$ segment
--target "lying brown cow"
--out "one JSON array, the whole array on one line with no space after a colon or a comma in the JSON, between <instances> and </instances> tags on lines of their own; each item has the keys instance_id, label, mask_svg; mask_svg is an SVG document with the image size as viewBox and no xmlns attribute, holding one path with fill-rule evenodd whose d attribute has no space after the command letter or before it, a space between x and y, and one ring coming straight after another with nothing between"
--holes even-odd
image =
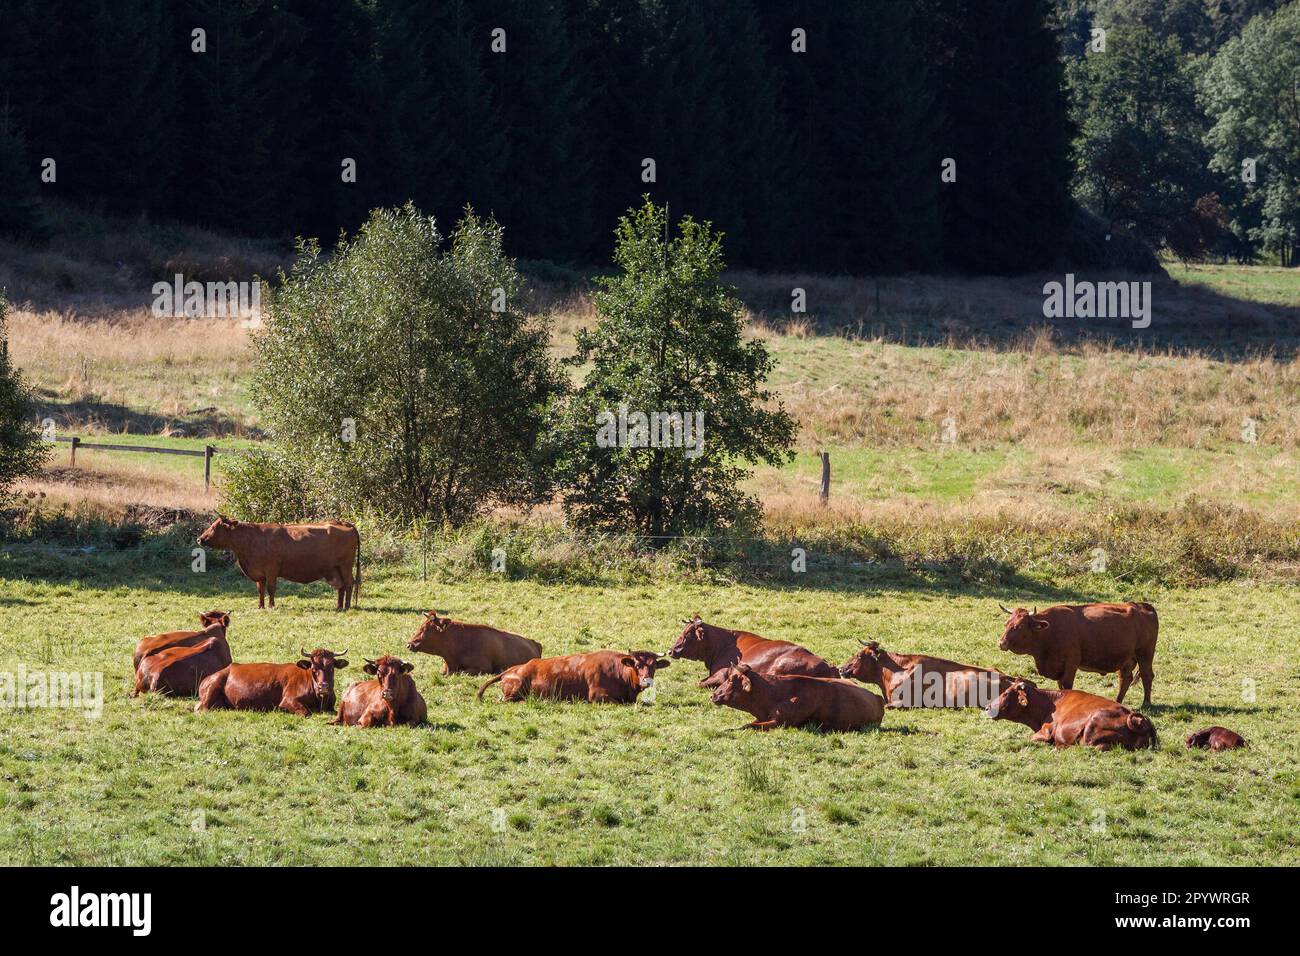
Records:
<instances>
[{"instance_id":1,"label":"lying brown cow","mask_svg":"<svg viewBox=\"0 0 1300 956\"><path fill-rule=\"evenodd\" d=\"M1158 747L1157 730L1147 717L1108 699L1076 690L1047 690L1038 688L1031 682L1017 678L986 711L988 717L1019 722L1035 730L1032 739L1062 748L1079 744L1105 750L1117 745L1129 750Z\"/></svg>"},{"instance_id":2,"label":"lying brown cow","mask_svg":"<svg viewBox=\"0 0 1300 956\"><path fill-rule=\"evenodd\" d=\"M715 705L727 705L750 713L756 718L742 729L769 730L778 727L792 727L815 723L825 730L846 731L881 722L885 705L883 699L873 693L846 680L792 675L764 675L743 661L726 668L710 696Z\"/></svg>"},{"instance_id":3,"label":"lying brown cow","mask_svg":"<svg viewBox=\"0 0 1300 956\"><path fill-rule=\"evenodd\" d=\"M756 671L773 675L799 675L837 679L840 673L828 662L799 645L784 641L766 639L750 632L726 629L704 623L698 614L683 624L687 625L667 655L672 658L704 661L709 676L699 681L699 687L714 687L721 681L727 668L739 661L743 661Z\"/></svg>"},{"instance_id":4,"label":"lying brown cow","mask_svg":"<svg viewBox=\"0 0 1300 956\"><path fill-rule=\"evenodd\" d=\"M1118 604L1061 605L1046 608L1043 612L1001 608L1009 617L999 645L1000 649L1033 656L1038 674L1058 682L1060 689L1072 689L1077 670L1103 674L1119 673L1119 687L1116 700L1121 703L1133 679L1133 666L1139 667L1144 690L1143 707L1151 704L1152 665L1158 633L1158 616L1153 606L1146 603L1122 603Z\"/></svg>"},{"instance_id":5,"label":"lying brown cow","mask_svg":"<svg viewBox=\"0 0 1300 956\"><path fill-rule=\"evenodd\" d=\"M438 616L436 610L430 610L419 628L407 645L409 650L444 657L442 673L495 674L515 665L540 657L542 646L536 641L485 625L467 624Z\"/></svg>"},{"instance_id":6,"label":"lying brown cow","mask_svg":"<svg viewBox=\"0 0 1300 956\"><path fill-rule=\"evenodd\" d=\"M642 651L621 652L605 650L543 659L535 659L512 667L484 683L476 695L480 701L489 686L501 681L503 701L521 701L530 695L558 700L575 700L596 703L633 704L641 692L653 686L655 670L669 666L669 662L654 652Z\"/></svg>"},{"instance_id":7,"label":"lying brown cow","mask_svg":"<svg viewBox=\"0 0 1300 956\"><path fill-rule=\"evenodd\" d=\"M1189 735L1186 739L1186 746L1190 748L1198 747L1218 751L1246 747L1247 743L1243 737L1235 732L1220 726L1213 726Z\"/></svg>"},{"instance_id":8,"label":"lying brown cow","mask_svg":"<svg viewBox=\"0 0 1300 956\"><path fill-rule=\"evenodd\" d=\"M169 632L142 638L136 646L133 657L133 667L138 669L141 659L170 647L181 646L194 646L214 636L225 637L229 624L229 614L215 610L199 614L201 630Z\"/></svg>"},{"instance_id":9,"label":"lying brown cow","mask_svg":"<svg viewBox=\"0 0 1300 956\"><path fill-rule=\"evenodd\" d=\"M208 637L197 645L170 647L142 658L136 673L136 681L132 697L144 692L157 692L174 696L196 696L203 680L231 663L231 654L223 630L221 634Z\"/></svg>"},{"instance_id":10,"label":"lying brown cow","mask_svg":"<svg viewBox=\"0 0 1300 956\"><path fill-rule=\"evenodd\" d=\"M242 575L258 584L259 608L265 608L268 594L273 609L278 578L302 584L324 579L337 591L337 610L346 610L359 601L361 574L359 533L351 523L331 522L316 524L272 524L244 522L220 516L197 539L202 547L232 551Z\"/></svg>"},{"instance_id":11,"label":"lying brown cow","mask_svg":"<svg viewBox=\"0 0 1300 956\"><path fill-rule=\"evenodd\" d=\"M279 709L302 716L309 716L312 712L332 711L335 703L334 682L335 671L347 667L346 651L336 654L328 649L318 648L310 653L300 649L301 659L292 663L254 663L232 664L206 678L200 686L196 710L226 709L264 711Z\"/></svg>"},{"instance_id":12,"label":"lying brown cow","mask_svg":"<svg viewBox=\"0 0 1300 956\"><path fill-rule=\"evenodd\" d=\"M927 707L961 708L968 707L987 707L1011 683L1012 678L1000 671L962 664L926 655L903 655L882 650L878 642L860 641L863 646L839 671L840 676L880 686L890 707L910 708Z\"/></svg>"},{"instance_id":13,"label":"lying brown cow","mask_svg":"<svg viewBox=\"0 0 1300 956\"><path fill-rule=\"evenodd\" d=\"M355 725L363 727L408 725L415 726L425 722L427 715L427 706L410 673L415 665L387 655L373 661L367 659L363 669L368 674L375 675L375 679L353 683L345 692L333 725Z\"/></svg>"}]
</instances>

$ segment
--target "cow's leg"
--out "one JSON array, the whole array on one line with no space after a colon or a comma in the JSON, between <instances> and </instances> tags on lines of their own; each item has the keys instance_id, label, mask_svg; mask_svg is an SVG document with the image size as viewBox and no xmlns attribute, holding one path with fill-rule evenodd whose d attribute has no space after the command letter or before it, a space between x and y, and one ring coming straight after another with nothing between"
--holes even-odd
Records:
<instances>
[{"instance_id":1,"label":"cow's leg","mask_svg":"<svg viewBox=\"0 0 1300 956\"><path fill-rule=\"evenodd\" d=\"M1133 680L1133 664L1126 664L1118 670L1119 680L1119 686L1116 701L1122 703L1123 699Z\"/></svg>"},{"instance_id":2,"label":"cow's leg","mask_svg":"<svg viewBox=\"0 0 1300 956\"><path fill-rule=\"evenodd\" d=\"M269 599L269 605L271 609L275 609L275 599L277 583L277 579L272 576L268 576L267 583L267 591Z\"/></svg>"},{"instance_id":3,"label":"cow's leg","mask_svg":"<svg viewBox=\"0 0 1300 956\"><path fill-rule=\"evenodd\" d=\"M354 587L354 581L351 571L348 567L344 566L339 569L342 586L343 610L350 610L352 603Z\"/></svg>"},{"instance_id":4,"label":"cow's leg","mask_svg":"<svg viewBox=\"0 0 1300 956\"><path fill-rule=\"evenodd\" d=\"M1073 689L1074 680L1077 673L1078 666L1077 663L1070 663L1064 667L1058 680L1058 687L1063 690L1068 690Z\"/></svg>"},{"instance_id":5,"label":"cow's leg","mask_svg":"<svg viewBox=\"0 0 1300 956\"><path fill-rule=\"evenodd\" d=\"M765 721L754 721L742 726L737 729L747 729L765 731L776 729L779 725L775 719L770 719Z\"/></svg>"},{"instance_id":6,"label":"cow's leg","mask_svg":"<svg viewBox=\"0 0 1300 956\"><path fill-rule=\"evenodd\" d=\"M259 580L256 582L259 596L259 609L265 609L266 591L266 586L264 580Z\"/></svg>"},{"instance_id":7,"label":"cow's leg","mask_svg":"<svg viewBox=\"0 0 1300 956\"><path fill-rule=\"evenodd\" d=\"M1033 734L1031 738L1036 741L1048 743L1052 742L1053 738L1053 724L1049 722L1043 724L1038 731Z\"/></svg>"},{"instance_id":8,"label":"cow's leg","mask_svg":"<svg viewBox=\"0 0 1300 956\"><path fill-rule=\"evenodd\" d=\"M1153 673L1152 660L1139 661L1139 669L1144 691L1143 707L1147 707L1151 706L1151 688L1153 680Z\"/></svg>"},{"instance_id":9,"label":"cow's leg","mask_svg":"<svg viewBox=\"0 0 1300 956\"><path fill-rule=\"evenodd\" d=\"M297 698L293 698L285 696L279 705L281 710L300 716L307 717L311 716L312 711Z\"/></svg>"}]
</instances>

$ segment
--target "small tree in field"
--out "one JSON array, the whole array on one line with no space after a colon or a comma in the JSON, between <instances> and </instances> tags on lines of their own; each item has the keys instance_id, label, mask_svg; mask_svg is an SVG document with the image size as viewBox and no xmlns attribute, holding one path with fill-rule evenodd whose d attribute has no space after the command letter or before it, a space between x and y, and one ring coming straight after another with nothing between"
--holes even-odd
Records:
<instances>
[{"instance_id":1,"label":"small tree in field","mask_svg":"<svg viewBox=\"0 0 1300 956\"><path fill-rule=\"evenodd\" d=\"M242 462L229 484L232 511L277 518L353 514L367 509L408 521L461 524L489 502L533 502L544 489L534 466L534 451L549 402L563 382L547 352L548 330L526 318L521 308L522 282L511 260L503 256L501 227L467 212L445 248L433 221L409 205L401 209L374 211L355 238L341 240L333 255L325 259L316 243L302 243L298 262L271 297L265 329L255 337L258 359L252 390L275 441L273 450Z\"/></svg>"},{"instance_id":2,"label":"small tree in field","mask_svg":"<svg viewBox=\"0 0 1300 956\"><path fill-rule=\"evenodd\" d=\"M48 449L42 440L35 421L36 409L30 391L17 368L13 366L9 355L6 323L7 303L0 295L0 500L6 498L14 481L38 473L48 454Z\"/></svg>"},{"instance_id":3,"label":"small tree in field","mask_svg":"<svg viewBox=\"0 0 1300 956\"><path fill-rule=\"evenodd\" d=\"M601 279L593 300L600 319L593 329L579 333L574 365L591 364L582 385L567 404L558 433L565 513L576 526L662 535L727 527L757 518L758 504L739 489L749 464L788 462L796 424L763 386L773 364L761 341L743 341L744 310L734 291L719 281L724 267L720 236L708 224L682 219L676 238L667 238L668 212L648 199L621 219L616 231L618 276ZM683 422L703 421L703 432L696 448L672 440L684 432L662 425L678 414ZM646 416L646 432L637 414Z\"/></svg>"}]
</instances>

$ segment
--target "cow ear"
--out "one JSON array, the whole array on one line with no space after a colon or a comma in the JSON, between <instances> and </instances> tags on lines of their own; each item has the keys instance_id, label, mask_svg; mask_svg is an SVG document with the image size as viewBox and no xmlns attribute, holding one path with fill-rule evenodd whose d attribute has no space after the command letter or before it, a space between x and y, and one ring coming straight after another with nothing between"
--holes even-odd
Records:
<instances>
[{"instance_id":1,"label":"cow ear","mask_svg":"<svg viewBox=\"0 0 1300 956\"><path fill-rule=\"evenodd\" d=\"M377 674L377 669L374 664L368 662L368 663L363 666L363 672L373 675Z\"/></svg>"},{"instance_id":2,"label":"cow ear","mask_svg":"<svg viewBox=\"0 0 1300 956\"><path fill-rule=\"evenodd\" d=\"M220 622L223 627L229 627L230 617L228 613L222 613L220 617Z\"/></svg>"},{"instance_id":3,"label":"cow ear","mask_svg":"<svg viewBox=\"0 0 1300 956\"><path fill-rule=\"evenodd\" d=\"M654 662L654 669L656 670L670 666L670 661L662 658L658 659Z\"/></svg>"},{"instance_id":4,"label":"cow ear","mask_svg":"<svg viewBox=\"0 0 1300 956\"><path fill-rule=\"evenodd\" d=\"M1039 619L1033 619L1030 623L1031 628L1035 630L1040 630L1047 629L1050 625L1050 621Z\"/></svg>"},{"instance_id":5,"label":"cow ear","mask_svg":"<svg viewBox=\"0 0 1300 956\"><path fill-rule=\"evenodd\" d=\"M347 668L349 661L345 658L335 658L334 663L334 668L337 669Z\"/></svg>"},{"instance_id":6,"label":"cow ear","mask_svg":"<svg viewBox=\"0 0 1300 956\"><path fill-rule=\"evenodd\" d=\"M636 666L636 660L632 657L626 656L621 659L621 663L623 666L635 668Z\"/></svg>"},{"instance_id":7,"label":"cow ear","mask_svg":"<svg viewBox=\"0 0 1300 956\"><path fill-rule=\"evenodd\" d=\"M295 662L296 666L302 669L307 670L311 669L312 663L310 660L304 659L300 659Z\"/></svg>"},{"instance_id":8,"label":"cow ear","mask_svg":"<svg viewBox=\"0 0 1300 956\"><path fill-rule=\"evenodd\" d=\"M413 670L415 665L409 662L403 662L401 669L401 673L409 673Z\"/></svg>"}]
</instances>

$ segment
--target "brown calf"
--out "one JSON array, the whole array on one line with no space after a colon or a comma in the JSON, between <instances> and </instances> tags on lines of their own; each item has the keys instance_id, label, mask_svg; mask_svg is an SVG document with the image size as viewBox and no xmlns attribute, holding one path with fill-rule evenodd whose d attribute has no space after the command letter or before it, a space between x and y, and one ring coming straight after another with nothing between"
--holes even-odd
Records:
<instances>
[{"instance_id":1,"label":"brown calf","mask_svg":"<svg viewBox=\"0 0 1300 956\"><path fill-rule=\"evenodd\" d=\"M667 655L672 658L704 661L709 676L699 681L699 687L714 687L723 679L727 668L739 661L743 661L756 671L772 675L799 675L837 679L838 671L822 658L800 646L786 641L770 640L750 632L726 629L704 623L698 614L683 623L687 625Z\"/></svg>"},{"instance_id":2,"label":"brown calf","mask_svg":"<svg viewBox=\"0 0 1300 956\"><path fill-rule=\"evenodd\" d=\"M1011 683L1012 678L996 670L967 665L925 655L903 655L882 650L878 642L860 641L862 647L839 671L840 676L880 686L890 707L908 708L929 707L961 708L968 707L986 708Z\"/></svg>"},{"instance_id":3,"label":"brown calf","mask_svg":"<svg viewBox=\"0 0 1300 956\"><path fill-rule=\"evenodd\" d=\"M141 659L172 646L193 646L217 635L225 637L229 622L229 614L215 610L199 614L201 630L169 632L142 638L136 646L133 657L133 667L138 669Z\"/></svg>"},{"instance_id":4,"label":"brown calf","mask_svg":"<svg viewBox=\"0 0 1300 956\"><path fill-rule=\"evenodd\" d=\"M355 725L363 727L408 725L413 726L424 723L427 718L427 706L410 673L415 666L387 654L375 661L368 660L362 669L376 679L353 683L344 693L336 718L329 723L336 725Z\"/></svg>"},{"instance_id":5,"label":"brown calf","mask_svg":"<svg viewBox=\"0 0 1300 956\"><path fill-rule=\"evenodd\" d=\"M223 634L209 637L198 645L171 647L143 658L136 674L136 681L132 697L144 692L157 692L174 696L195 696L205 678L230 664L231 652Z\"/></svg>"},{"instance_id":6,"label":"brown calf","mask_svg":"<svg viewBox=\"0 0 1300 956\"><path fill-rule=\"evenodd\" d=\"M1009 616L999 645L1000 649L1032 656L1038 673L1057 682L1060 689L1072 689L1077 670L1103 674L1119 673L1119 687L1116 700L1121 703L1133 679L1133 668L1138 666L1144 689L1144 707L1151 704L1152 667L1158 633L1158 616L1153 606L1146 603L1122 603L1118 604L1061 605L1047 608L1042 612L1002 608Z\"/></svg>"},{"instance_id":7,"label":"brown calf","mask_svg":"<svg viewBox=\"0 0 1300 956\"><path fill-rule=\"evenodd\" d=\"M1039 689L1031 682L1017 678L986 711L988 717L1019 722L1035 730L1032 739L1062 748L1079 744L1105 750L1117 745L1128 750L1159 747L1156 729L1148 718L1116 702L1080 691Z\"/></svg>"},{"instance_id":8,"label":"brown calf","mask_svg":"<svg viewBox=\"0 0 1300 956\"><path fill-rule=\"evenodd\" d=\"M265 608L267 595L274 609L277 581L281 578L301 584L324 580L337 591L337 610L346 610L359 599L361 573L359 533L351 523L331 522L316 524L275 524L243 522L220 515L197 539L203 547L232 551L242 575L258 584L259 608Z\"/></svg>"},{"instance_id":9,"label":"brown calf","mask_svg":"<svg viewBox=\"0 0 1300 956\"><path fill-rule=\"evenodd\" d=\"M457 622L445 617L439 617L435 610L429 610L419 628L407 645L409 650L444 657L442 673L495 674L515 665L540 657L542 646L536 641L488 626Z\"/></svg>"},{"instance_id":10,"label":"brown calf","mask_svg":"<svg viewBox=\"0 0 1300 956\"><path fill-rule=\"evenodd\" d=\"M277 709L307 717L313 712L332 711L335 703L334 682L335 671L347 667L346 651L336 654L328 649L318 648L309 653L300 649L301 659L292 663L254 663L232 664L206 678L200 686L196 710L226 709L268 711Z\"/></svg>"},{"instance_id":11,"label":"brown calf","mask_svg":"<svg viewBox=\"0 0 1300 956\"><path fill-rule=\"evenodd\" d=\"M476 695L480 701L489 686L501 682L504 701L521 701L530 695L559 700L583 700L593 703L634 704L640 692L653 686L655 670L669 666L669 662L654 652L634 651L622 652L605 650L529 661L512 667L483 684Z\"/></svg>"},{"instance_id":12,"label":"brown calf","mask_svg":"<svg viewBox=\"0 0 1300 956\"><path fill-rule=\"evenodd\" d=\"M727 705L750 713L756 718L742 729L769 730L778 727L791 727L814 723L826 730L846 731L881 722L885 705L883 699L873 693L846 680L790 675L763 674L742 661L726 669L711 694L714 705Z\"/></svg>"},{"instance_id":13,"label":"brown calf","mask_svg":"<svg viewBox=\"0 0 1300 956\"><path fill-rule=\"evenodd\" d=\"M1240 735L1235 732L1220 726L1212 726L1189 735L1186 739L1186 746L1190 748L1196 747L1219 751L1238 748L1247 746L1246 740Z\"/></svg>"}]
</instances>

